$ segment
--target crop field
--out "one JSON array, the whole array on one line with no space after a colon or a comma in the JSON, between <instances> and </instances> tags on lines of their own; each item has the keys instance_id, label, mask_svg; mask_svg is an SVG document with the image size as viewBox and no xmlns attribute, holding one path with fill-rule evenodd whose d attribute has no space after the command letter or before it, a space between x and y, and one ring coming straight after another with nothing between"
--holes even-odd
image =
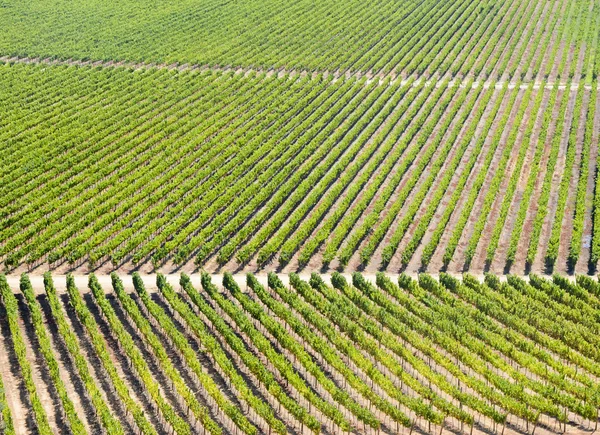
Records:
<instances>
[{"instance_id":1,"label":"crop field","mask_svg":"<svg viewBox=\"0 0 600 435\"><path fill-rule=\"evenodd\" d=\"M184 434L405 433L592 433L597 427L600 398L600 282L581 274L574 281L555 275L551 280L534 275L527 280L510 275L506 280L488 274L483 282L466 273L460 280L444 273L437 279L423 273L416 280L406 275L344 276L336 272L331 276L225 275L217 281L209 275L158 275L153 283L149 276L69 276L55 279L48 273L42 276L0 277L0 371L5 390L0 395L1 422L3 434L24 433L172 433Z\"/></svg>"},{"instance_id":2,"label":"crop field","mask_svg":"<svg viewBox=\"0 0 600 435\"><path fill-rule=\"evenodd\" d=\"M600 0L0 0L0 435L118 434L171 435L363 434L368 435L594 435L600 420L600 276L600 148Z\"/></svg>"},{"instance_id":3,"label":"crop field","mask_svg":"<svg viewBox=\"0 0 600 435\"><path fill-rule=\"evenodd\" d=\"M0 2L0 161L0 260L10 273L52 270L106 273L112 271L310 271L489 271L499 273L595 272L600 255L600 191L596 188L600 116L597 78L600 70L600 3L596 1L375 1L221 2L207 0L98 2L94 0L6 1Z\"/></svg>"},{"instance_id":4,"label":"crop field","mask_svg":"<svg viewBox=\"0 0 600 435\"><path fill-rule=\"evenodd\" d=\"M600 138L600 0L0 0L0 435L124 434L149 435L351 435L594 435L600 420L600 276Z\"/></svg>"}]
</instances>

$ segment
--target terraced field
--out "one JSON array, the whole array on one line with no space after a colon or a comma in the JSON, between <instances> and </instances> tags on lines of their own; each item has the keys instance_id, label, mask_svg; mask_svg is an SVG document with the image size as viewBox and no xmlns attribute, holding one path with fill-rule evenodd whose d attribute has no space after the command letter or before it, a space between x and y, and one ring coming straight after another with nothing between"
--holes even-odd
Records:
<instances>
[{"instance_id":1,"label":"terraced field","mask_svg":"<svg viewBox=\"0 0 600 435\"><path fill-rule=\"evenodd\" d=\"M0 372L5 388L1 398L3 433L284 433L493 433L593 433L597 427L600 398L599 340L600 284L595 279L578 275L576 282L556 276L551 280L532 275L528 281L510 275L506 281L488 274L483 282L467 274L461 280L443 273L438 280L426 274L413 279L406 275L344 276L336 272L332 276L224 275L221 282L208 275L155 276L101 276L33 277L10 278L0 275Z\"/></svg>"}]
</instances>

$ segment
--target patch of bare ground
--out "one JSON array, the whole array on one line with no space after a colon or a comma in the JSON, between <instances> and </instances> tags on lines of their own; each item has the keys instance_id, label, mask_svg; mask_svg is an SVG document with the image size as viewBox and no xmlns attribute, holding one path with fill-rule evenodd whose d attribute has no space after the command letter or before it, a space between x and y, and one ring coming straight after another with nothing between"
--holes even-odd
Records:
<instances>
[{"instance_id":1,"label":"patch of bare ground","mask_svg":"<svg viewBox=\"0 0 600 435\"><path fill-rule=\"evenodd\" d=\"M596 104L596 112L594 122L594 129L591 143L590 158L586 194L584 223L584 228L582 242L582 248L579 261L575 270L576 273L587 273L592 271L596 272L596 265L590 264L591 258L591 245L593 234L593 204L596 186L595 182L598 169L598 155L597 151L598 147L600 132L600 97L595 101L591 101L590 104Z\"/></svg>"},{"instance_id":2,"label":"patch of bare ground","mask_svg":"<svg viewBox=\"0 0 600 435\"><path fill-rule=\"evenodd\" d=\"M512 107L507 107L510 100L510 92L507 92L492 127L490 129L489 138L492 138L498 128L502 128L503 132L479 194L474 204L452 259L448 266L448 270L463 271L465 260L465 252L472 234L475 223L479 217L484 200L491 182L495 174L504 150L511 129L497 124L507 110L510 116L506 125L512 126L523 97L523 92L520 90ZM440 257L443 257L445 245L440 242L440 249L436 250ZM450 232L453 227L448 225Z\"/></svg>"},{"instance_id":3,"label":"patch of bare ground","mask_svg":"<svg viewBox=\"0 0 600 435\"><path fill-rule=\"evenodd\" d=\"M22 381L22 377L17 358L14 349L13 344L4 306L0 303L0 374L2 378L4 386L4 390L8 406L10 410L16 434L21 435L35 432L35 422L33 418L26 388Z\"/></svg>"},{"instance_id":4,"label":"patch of bare ground","mask_svg":"<svg viewBox=\"0 0 600 435\"><path fill-rule=\"evenodd\" d=\"M518 127L518 131L514 144L506 144L513 147L505 171L505 175L502 180L487 219L469 269L483 270L486 258L486 252L500 211L501 205L504 200L510 179L512 175L516 170L520 170L517 166L519 150L526 128L527 122L532 115L532 111L534 103L534 96L532 94L520 125ZM509 130L514 127L514 120L508 122Z\"/></svg>"},{"instance_id":5,"label":"patch of bare ground","mask_svg":"<svg viewBox=\"0 0 600 435\"><path fill-rule=\"evenodd\" d=\"M545 140L545 138L540 138L540 134L551 91L543 89L536 90L545 94L537 114L530 114L530 116L536 116L535 122L529 143L529 147L522 166L517 187L513 195L507 216L503 226L498 245L494 258L490 266L490 271L494 273L502 274L505 268L507 251L509 247L511 237L515 224L523 196L527 187L527 182L532 170L536 169L531 167L539 140Z\"/></svg>"},{"instance_id":6,"label":"patch of bare ground","mask_svg":"<svg viewBox=\"0 0 600 435\"><path fill-rule=\"evenodd\" d=\"M520 241L515 256L515 260L510 270L514 273L524 273L526 268L526 258L532 229L539 202L539 198L541 194L541 190L543 183L550 153L552 138L557 127L555 120L558 118L560 103L564 92L570 91L558 91L552 114L552 121L548 127L547 139L545 139L544 150L542 157L540 160L539 170L524 221Z\"/></svg>"},{"instance_id":7,"label":"patch of bare ground","mask_svg":"<svg viewBox=\"0 0 600 435\"><path fill-rule=\"evenodd\" d=\"M354 226L359 227L364 221L364 217L369 214L380 197L381 193L389 184L389 180L395 173L391 171L383 182L378 188L378 191ZM365 192L370 188L380 172L380 166L373 173L363 190L363 193L359 193L350 205L348 210L352 210L356 205L363 200ZM432 117L433 113L424 113L423 107L425 107L432 97L430 95L426 102L417 113L401 137L394 146L390 152L393 152L393 148L405 138L405 133L410 127L414 120L425 115L426 119L425 124ZM320 229L325 221L330 218L335 211L338 204L344 199L341 194L340 197L324 217L314 230L311 236L315 235ZM314 262L314 270L318 270L322 263L320 260L325 244L325 242L310 260ZM289 265L282 272L298 270L298 253L297 251ZM400 160L415 147L414 138L407 147L403 152ZM419 150L413 162L418 162L426 151L427 147L425 146ZM305 268L311 270L311 263ZM440 130L437 125L435 131ZM413 101L411 107L415 106ZM402 116L400 123L404 118ZM341 219L345 218L342 215Z\"/></svg>"}]
</instances>

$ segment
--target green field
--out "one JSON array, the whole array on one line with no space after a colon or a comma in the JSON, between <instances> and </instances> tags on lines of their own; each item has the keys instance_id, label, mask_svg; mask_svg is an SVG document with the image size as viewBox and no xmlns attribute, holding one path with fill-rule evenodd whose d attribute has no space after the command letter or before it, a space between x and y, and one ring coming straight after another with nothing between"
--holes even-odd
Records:
<instances>
[{"instance_id":1,"label":"green field","mask_svg":"<svg viewBox=\"0 0 600 435\"><path fill-rule=\"evenodd\" d=\"M283 2L263 1L103 2L77 1L3 1L0 10L1 157L5 164L0 179L0 259L8 270L106 271L157 270L335 270L398 271L593 272L600 257L599 192L595 185L600 119L597 76L600 68L598 1L475 1Z\"/></svg>"},{"instance_id":2,"label":"green field","mask_svg":"<svg viewBox=\"0 0 600 435\"><path fill-rule=\"evenodd\" d=\"M469 274L460 279L442 273L438 280L428 275L391 277L379 273L374 281L357 273L349 279L336 273L331 276L248 276L241 282L228 273L215 284L207 274L191 279L186 275L179 277L158 275L154 284L136 274L123 280L114 274L104 288L96 276L89 276L88 288L72 275L54 281L48 273L36 291L25 273L20 279L20 293L0 275L0 323L7 352L15 354L39 433L52 433L51 426L74 433L129 433L134 429L146 433L300 433L403 433L416 430L428 433L452 432L562 433L567 430L593 434L600 405L599 365L600 283L583 275L572 281L556 276L551 280L532 275L529 281L510 275L506 282L490 274L482 282ZM74 392L72 382L78 378L96 413L84 413L80 396ZM59 392L64 416L48 406L46 388ZM0 394L0 405L9 400L15 410L18 391L7 387L6 395ZM24 349L39 353L44 365L32 365ZM2 415L6 434L13 434L11 412ZM8 385L14 387L17 378L6 368L1 371ZM71 369L72 377L60 376L64 366ZM40 374L48 371L47 384L41 382Z\"/></svg>"},{"instance_id":3,"label":"green field","mask_svg":"<svg viewBox=\"0 0 600 435\"><path fill-rule=\"evenodd\" d=\"M588 1L531 1L500 0L404 1L377 0L367 3L355 0L337 1L300 0L295 2L261 1L188 0L178 1L147 0L111 2L91 0L28 0L20 2L3 0L0 11L3 27L0 33L0 53L11 56L179 64L294 70L421 74L428 76L447 73L465 75L472 73L485 77L514 76L518 68L523 76L530 66L534 76L544 62L536 50L548 46L555 57L597 38L598 3ZM577 72L574 67L569 70L572 78ZM550 65L544 65L546 73L550 71Z\"/></svg>"},{"instance_id":4,"label":"green field","mask_svg":"<svg viewBox=\"0 0 600 435\"><path fill-rule=\"evenodd\" d=\"M299 0L292 2L268 0L0 0L0 435L58 434L303 435L446 435L592 435L597 432L600 409L600 281L595 277L600 259L600 0Z\"/></svg>"}]
</instances>

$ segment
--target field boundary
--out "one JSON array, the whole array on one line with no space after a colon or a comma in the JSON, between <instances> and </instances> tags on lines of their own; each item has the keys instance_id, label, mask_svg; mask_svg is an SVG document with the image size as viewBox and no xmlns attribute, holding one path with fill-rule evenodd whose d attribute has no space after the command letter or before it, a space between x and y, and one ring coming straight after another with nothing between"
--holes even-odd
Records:
<instances>
[{"instance_id":1,"label":"field boundary","mask_svg":"<svg viewBox=\"0 0 600 435\"><path fill-rule=\"evenodd\" d=\"M206 65L142 63L123 61L88 60L29 57L0 56L0 64L24 64L58 66L71 66L97 68L122 68L136 70L166 69L180 72L197 71L201 72L206 71L241 74L248 76L252 74L266 74L267 78L277 74L277 78L292 77L305 77L310 74L313 79L322 75L326 78L332 76L334 82L342 78L348 79L352 78L359 79L366 78L365 85L370 84L377 79L382 86L388 78L390 84L395 84L399 79L402 85L408 83L409 79L400 77L393 73L381 73L377 74L362 71L334 72L330 71L290 70L279 68L273 68L268 70L245 67L221 67ZM469 82L474 89L482 83L468 78L448 80L444 77L437 80L429 79L424 82L426 86L434 82L437 86L446 81L449 86L455 86L457 82L463 88ZM567 86L567 82L546 82L545 89L552 89L557 85L559 89L564 90ZM538 81L530 82L524 81L518 86L522 89L527 89L532 83L534 89L539 89L543 82ZM488 88L493 85L497 88L504 86L506 82L501 81L483 81L484 88ZM571 83L570 91L576 91L581 83ZM419 86L422 82L421 78L412 81L412 86ZM518 84L512 81L508 83L508 89L514 89ZM585 89L591 90L592 86L588 84L584 84Z\"/></svg>"}]
</instances>

